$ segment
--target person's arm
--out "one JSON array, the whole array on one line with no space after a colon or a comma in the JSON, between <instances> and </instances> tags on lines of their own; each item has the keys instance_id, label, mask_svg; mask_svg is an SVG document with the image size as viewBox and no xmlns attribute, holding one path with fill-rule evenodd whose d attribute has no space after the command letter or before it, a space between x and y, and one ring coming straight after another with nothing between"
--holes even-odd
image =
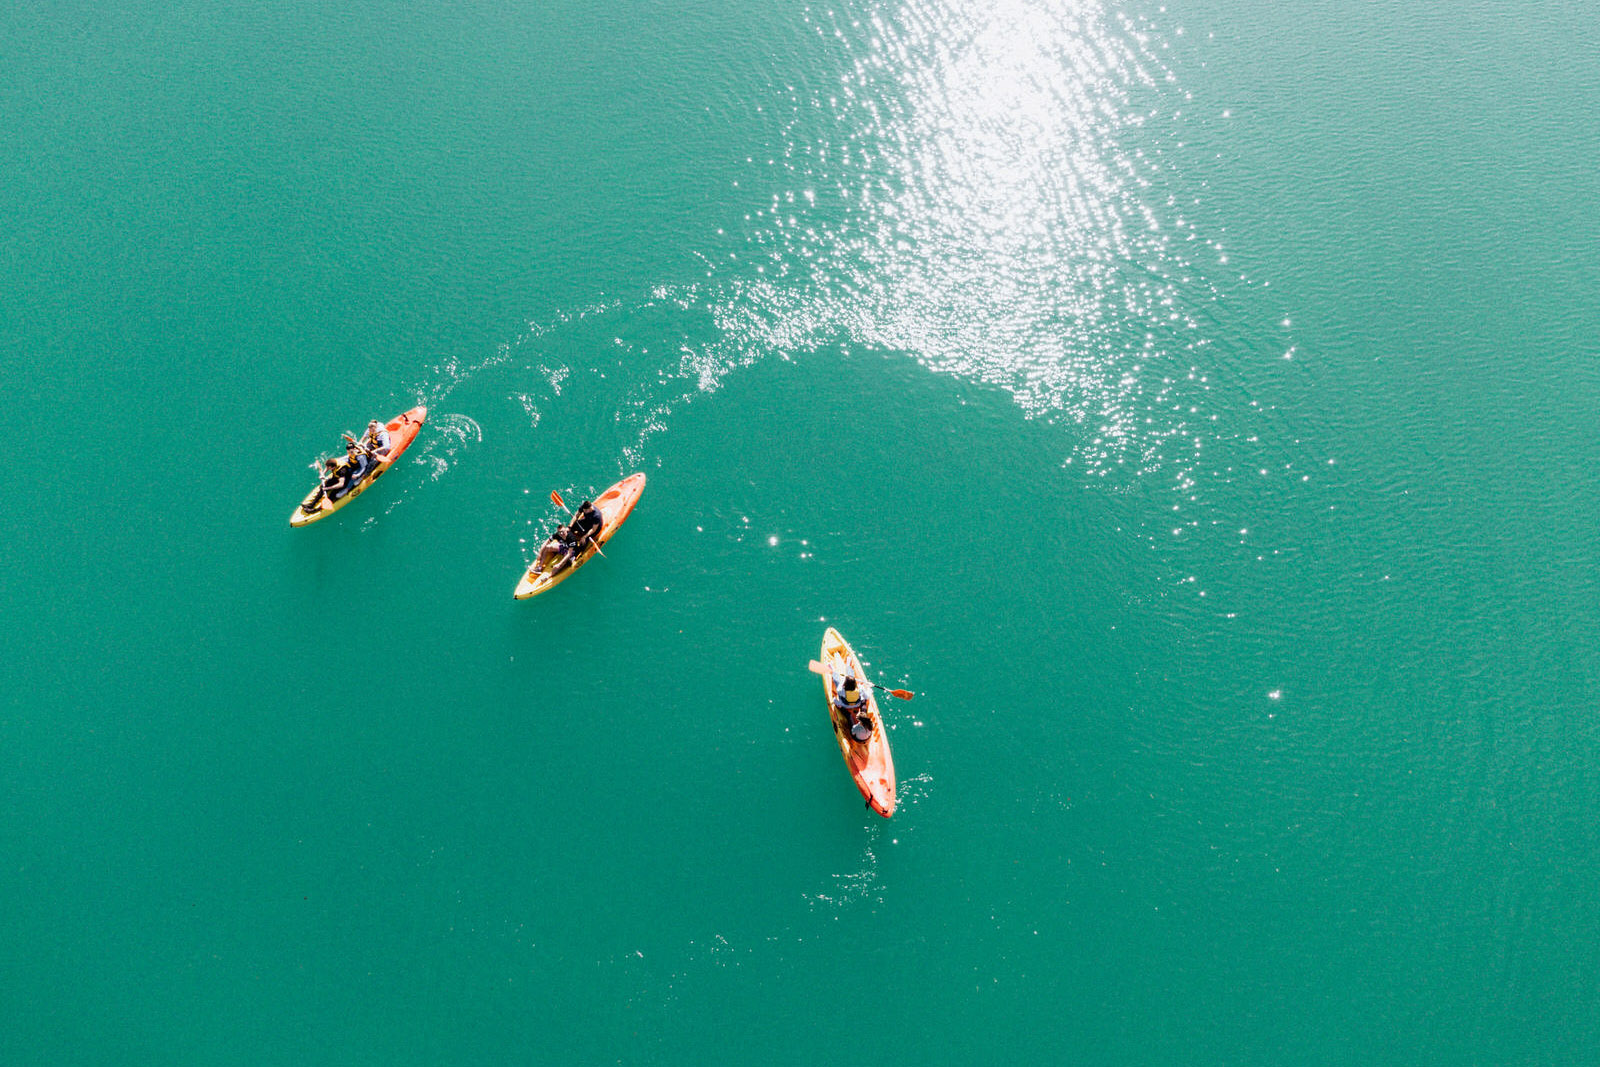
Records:
<instances>
[{"instance_id":1,"label":"person's arm","mask_svg":"<svg viewBox=\"0 0 1600 1067\"><path fill-rule=\"evenodd\" d=\"M368 445L365 441L354 438L345 433L344 438L360 455L373 459L377 459L374 449ZM357 456L353 454L350 457L352 464L356 461Z\"/></svg>"}]
</instances>

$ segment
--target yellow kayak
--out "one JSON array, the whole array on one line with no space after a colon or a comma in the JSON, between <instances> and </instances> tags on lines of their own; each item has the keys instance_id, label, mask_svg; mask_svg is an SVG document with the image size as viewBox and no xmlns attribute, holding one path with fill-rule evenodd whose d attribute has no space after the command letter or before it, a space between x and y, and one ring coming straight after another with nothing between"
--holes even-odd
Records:
<instances>
[{"instance_id":1,"label":"yellow kayak","mask_svg":"<svg viewBox=\"0 0 1600 1067\"><path fill-rule=\"evenodd\" d=\"M603 524L598 539L599 545L605 545L631 513L645 485L646 477L643 473L634 473L609 488L594 501L596 509L601 513ZM547 591L563 581L592 558L597 553L597 547L591 544L578 554L570 564L547 571L540 571L537 557L514 589L514 599L526 599Z\"/></svg>"},{"instance_id":2,"label":"yellow kayak","mask_svg":"<svg viewBox=\"0 0 1600 1067\"><path fill-rule=\"evenodd\" d=\"M389 468L412 443L426 419L427 407L418 406L389 421L386 426L390 436L390 452L366 477L335 500L329 501L319 484L291 514L290 525L296 527L312 524L338 511L364 492Z\"/></svg>"}]
</instances>

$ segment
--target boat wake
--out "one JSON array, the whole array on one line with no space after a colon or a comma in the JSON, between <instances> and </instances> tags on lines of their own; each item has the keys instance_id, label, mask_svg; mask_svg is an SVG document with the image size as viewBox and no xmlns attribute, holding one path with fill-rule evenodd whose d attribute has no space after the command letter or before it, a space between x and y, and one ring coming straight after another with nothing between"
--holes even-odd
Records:
<instances>
[{"instance_id":1,"label":"boat wake","mask_svg":"<svg viewBox=\"0 0 1600 1067\"><path fill-rule=\"evenodd\" d=\"M859 0L805 14L828 74L803 85L771 85L763 98L771 139L750 148L746 171L729 194L738 205L697 251L704 277L548 315L480 361L442 361L420 390L430 404L491 380L532 429L551 429L576 417L596 453L614 455L619 476L660 458L654 442L685 406L714 393L736 371L768 359L794 360L824 349L860 347L902 356L936 374L1005 391L1024 415L1060 427L1063 468L1084 483L1155 496L1133 535L1153 546L1250 527L1249 516L1205 515L1205 483L1306 466L1304 455L1270 456L1261 432L1271 418L1245 365L1294 349L1275 323L1234 322L1239 289L1265 286L1229 265L1220 222L1205 204L1204 184L1184 172L1196 103L1180 84L1169 49L1183 31L1091 0L1040 4L1029 0ZM436 477L448 470L448 456L434 455Z\"/></svg>"},{"instance_id":2,"label":"boat wake","mask_svg":"<svg viewBox=\"0 0 1600 1067\"><path fill-rule=\"evenodd\" d=\"M419 457L420 462L428 469L431 481L437 482L449 471L458 453L482 442L482 432L478 423L468 415L456 413L448 413L429 418L431 432L427 436Z\"/></svg>"},{"instance_id":3,"label":"boat wake","mask_svg":"<svg viewBox=\"0 0 1600 1067\"><path fill-rule=\"evenodd\" d=\"M883 888L879 881L877 869L878 859L871 845L863 848L861 869L851 872L832 875L832 884L824 890L804 895L812 910L844 908L853 904L864 902L883 904Z\"/></svg>"},{"instance_id":4,"label":"boat wake","mask_svg":"<svg viewBox=\"0 0 1600 1067\"><path fill-rule=\"evenodd\" d=\"M437 482L448 473L459 453L482 442L481 426L472 418L462 413L430 413L427 422L415 443L404 458L425 471L429 482ZM395 479L392 474L386 481L397 482L398 488L391 492L380 514L387 517L408 500L414 484L408 479ZM371 528L379 516L374 514L363 521L361 529ZM404 469L397 464L396 471Z\"/></svg>"},{"instance_id":5,"label":"boat wake","mask_svg":"<svg viewBox=\"0 0 1600 1067\"><path fill-rule=\"evenodd\" d=\"M1217 280L1231 274L1221 242L1201 232L1206 210L1176 166L1190 97L1161 56L1181 28L1160 26L1095 2L907 0L891 4L866 0L804 15L831 76L807 87L772 85L778 103L770 143L754 146L734 197L749 209L705 239L703 282L660 286L642 299L608 301L548 317L478 364L441 363L431 377L430 402L487 368L523 362L534 377L511 393L537 427L566 380L584 373L621 374L616 418L634 432L620 447L622 467L641 465L674 411L752 363L843 344L905 354L932 372L1006 390L1025 413L1066 427L1063 460L1096 477L1135 478L1169 467L1192 468L1218 414L1207 351L1223 296ZM592 367L522 359L555 338L605 321L616 325ZM562 352L594 351L563 336Z\"/></svg>"}]
</instances>

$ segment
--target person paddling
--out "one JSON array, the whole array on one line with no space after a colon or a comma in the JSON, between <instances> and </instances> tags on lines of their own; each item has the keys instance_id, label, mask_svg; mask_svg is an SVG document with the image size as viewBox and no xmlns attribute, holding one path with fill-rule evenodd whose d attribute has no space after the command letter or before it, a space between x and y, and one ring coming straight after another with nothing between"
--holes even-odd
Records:
<instances>
[{"instance_id":1,"label":"person paddling","mask_svg":"<svg viewBox=\"0 0 1600 1067\"><path fill-rule=\"evenodd\" d=\"M352 483L348 472L349 468L335 457L329 457L324 462L325 470L320 483L324 497L331 502L336 500L346 492Z\"/></svg>"},{"instance_id":2,"label":"person paddling","mask_svg":"<svg viewBox=\"0 0 1600 1067\"><path fill-rule=\"evenodd\" d=\"M360 483L378 464L378 460L371 448L365 444L364 440L358 440L345 433L344 438L347 452L346 461L351 473L351 484Z\"/></svg>"},{"instance_id":3,"label":"person paddling","mask_svg":"<svg viewBox=\"0 0 1600 1067\"><path fill-rule=\"evenodd\" d=\"M864 743L870 739L872 732L872 721L867 697L860 689L852 674L836 671L833 675L833 705L843 719L847 732L855 742Z\"/></svg>"},{"instance_id":4,"label":"person paddling","mask_svg":"<svg viewBox=\"0 0 1600 1067\"><path fill-rule=\"evenodd\" d=\"M597 550L599 546L599 537L604 525L604 517L591 501L584 500L575 515L571 525L572 536L571 541L580 550L588 543L592 543Z\"/></svg>"},{"instance_id":5,"label":"person paddling","mask_svg":"<svg viewBox=\"0 0 1600 1067\"><path fill-rule=\"evenodd\" d=\"M571 527L564 524L559 526L541 547L535 562L534 570L541 572L550 572L570 564L576 556L575 540Z\"/></svg>"}]
</instances>

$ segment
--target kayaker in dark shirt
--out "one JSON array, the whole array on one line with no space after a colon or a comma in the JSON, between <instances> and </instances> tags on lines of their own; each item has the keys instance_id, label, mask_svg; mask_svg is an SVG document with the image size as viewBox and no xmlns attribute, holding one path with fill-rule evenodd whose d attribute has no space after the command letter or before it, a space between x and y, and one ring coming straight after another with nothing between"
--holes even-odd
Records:
<instances>
[{"instance_id":1,"label":"kayaker in dark shirt","mask_svg":"<svg viewBox=\"0 0 1600 1067\"><path fill-rule=\"evenodd\" d=\"M325 473L321 481L322 493L330 502L336 500L349 489L351 482L347 467L336 458L330 457L325 462Z\"/></svg>"},{"instance_id":2,"label":"kayaker in dark shirt","mask_svg":"<svg viewBox=\"0 0 1600 1067\"><path fill-rule=\"evenodd\" d=\"M604 517L591 501L585 500L580 506L571 525L571 542L580 549L592 542L598 548L598 539L604 525Z\"/></svg>"},{"instance_id":3,"label":"kayaker in dark shirt","mask_svg":"<svg viewBox=\"0 0 1600 1067\"><path fill-rule=\"evenodd\" d=\"M872 731L872 723L869 706L866 696L858 687L856 679L848 673L833 672L834 690L833 704L843 717L848 733L857 743L863 743L870 739Z\"/></svg>"},{"instance_id":4,"label":"kayaker in dark shirt","mask_svg":"<svg viewBox=\"0 0 1600 1067\"><path fill-rule=\"evenodd\" d=\"M537 557L534 569L541 573L548 573L571 563L575 557L576 553L571 527L562 524L541 547Z\"/></svg>"}]
</instances>

